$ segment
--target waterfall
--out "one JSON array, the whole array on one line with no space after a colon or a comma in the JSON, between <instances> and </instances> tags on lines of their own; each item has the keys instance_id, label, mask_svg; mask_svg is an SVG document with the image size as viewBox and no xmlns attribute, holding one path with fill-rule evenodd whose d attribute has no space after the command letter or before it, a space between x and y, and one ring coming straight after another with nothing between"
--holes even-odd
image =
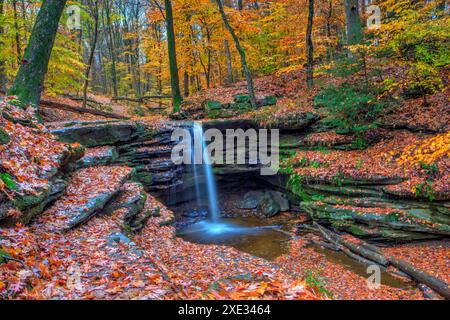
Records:
<instances>
[{"instance_id":1,"label":"waterfall","mask_svg":"<svg viewBox=\"0 0 450 320\"><path fill-rule=\"evenodd\" d=\"M201 196L199 186L199 178L198 171L196 164L202 163L202 169L207 188L207 193L209 205L209 210L211 222L218 222L220 216L220 212L218 204L218 196L215 178L212 167L211 160L207 151L203 128L201 124L195 122L193 129L194 135L193 139L194 147L193 158L194 156L193 167L194 177L196 185L197 200L198 203Z\"/></svg>"}]
</instances>

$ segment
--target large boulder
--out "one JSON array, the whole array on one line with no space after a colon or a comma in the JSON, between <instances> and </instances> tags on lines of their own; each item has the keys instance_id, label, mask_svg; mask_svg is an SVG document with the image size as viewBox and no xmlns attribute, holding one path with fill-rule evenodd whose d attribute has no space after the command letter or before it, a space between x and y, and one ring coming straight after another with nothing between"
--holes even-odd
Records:
<instances>
[{"instance_id":1,"label":"large boulder","mask_svg":"<svg viewBox=\"0 0 450 320\"><path fill-rule=\"evenodd\" d=\"M267 190L266 191L260 190L250 191L245 194L243 200L236 206L241 209L256 209L258 214L264 217L271 217L281 212L288 211L290 208L289 200L287 198L283 193L277 191Z\"/></svg>"},{"instance_id":2,"label":"large boulder","mask_svg":"<svg viewBox=\"0 0 450 320\"><path fill-rule=\"evenodd\" d=\"M278 202L272 197L267 193L265 193L265 195L261 202L259 204L257 209L257 213L262 216L268 218L272 217L279 213L281 208Z\"/></svg>"},{"instance_id":3,"label":"large boulder","mask_svg":"<svg viewBox=\"0 0 450 320\"><path fill-rule=\"evenodd\" d=\"M256 209L260 203L261 203L265 196L265 192L263 191L250 191L245 194L243 199L237 206L238 208L243 209Z\"/></svg>"}]
</instances>

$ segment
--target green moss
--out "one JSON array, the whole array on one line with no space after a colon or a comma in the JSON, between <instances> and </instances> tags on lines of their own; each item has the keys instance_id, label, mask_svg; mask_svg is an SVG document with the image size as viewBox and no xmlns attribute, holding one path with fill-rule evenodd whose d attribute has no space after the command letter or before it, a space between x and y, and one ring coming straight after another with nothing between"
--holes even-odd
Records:
<instances>
[{"instance_id":1,"label":"green moss","mask_svg":"<svg viewBox=\"0 0 450 320\"><path fill-rule=\"evenodd\" d=\"M149 185L153 183L153 175L151 173L147 172L139 172L139 174L136 179L140 182L145 185Z\"/></svg>"},{"instance_id":2,"label":"green moss","mask_svg":"<svg viewBox=\"0 0 450 320\"><path fill-rule=\"evenodd\" d=\"M159 226L163 227L164 226L169 226L173 225L175 221L172 219L164 221L163 221L159 223Z\"/></svg>"},{"instance_id":3,"label":"green moss","mask_svg":"<svg viewBox=\"0 0 450 320\"><path fill-rule=\"evenodd\" d=\"M238 94L233 97L234 98L234 102L237 103L250 103L250 97L247 95Z\"/></svg>"},{"instance_id":4,"label":"green moss","mask_svg":"<svg viewBox=\"0 0 450 320\"><path fill-rule=\"evenodd\" d=\"M10 255L10 254L0 248L0 263L6 263L11 256Z\"/></svg>"},{"instance_id":5,"label":"green moss","mask_svg":"<svg viewBox=\"0 0 450 320\"><path fill-rule=\"evenodd\" d=\"M206 111L218 110L222 109L222 104L220 102L211 100L208 100L204 102L204 107Z\"/></svg>"},{"instance_id":6,"label":"green moss","mask_svg":"<svg viewBox=\"0 0 450 320\"><path fill-rule=\"evenodd\" d=\"M14 204L17 209L21 211L25 211L27 209L35 206L42 202L46 197L47 196L47 192L43 192L38 195L18 195L14 200Z\"/></svg>"},{"instance_id":7,"label":"green moss","mask_svg":"<svg viewBox=\"0 0 450 320\"><path fill-rule=\"evenodd\" d=\"M348 229L349 232L356 236L367 236L368 234L365 230L361 228L356 225L353 224L349 226Z\"/></svg>"},{"instance_id":8,"label":"green moss","mask_svg":"<svg viewBox=\"0 0 450 320\"><path fill-rule=\"evenodd\" d=\"M4 129L0 128L0 145L6 144L10 142L10 138L8 134Z\"/></svg>"}]
</instances>

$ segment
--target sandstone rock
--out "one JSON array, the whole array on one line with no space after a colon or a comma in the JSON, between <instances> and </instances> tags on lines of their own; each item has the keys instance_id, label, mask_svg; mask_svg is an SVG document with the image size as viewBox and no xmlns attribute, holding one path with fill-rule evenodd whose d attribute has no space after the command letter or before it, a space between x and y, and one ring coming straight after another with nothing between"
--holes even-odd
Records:
<instances>
[{"instance_id":1,"label":"sandstone rock","mask_svg":"<svg viewBox=\"0 0 450 320\"><path fill-rule=\"evenodd\" d=\"M263 215L263 216L268 218L274 216L280 212L280 205L276 202L274 198L272 197L267 193L265 193L265 195L261 202L259 204L257 209L259 214Z\"/></svg>"},{"instance_id":2,"label":"sandstone rock","mask_svg":"<svg viewBox=\"0 0 450 320\"><path fill-rule=\"evenodd\" d=\"M271 190L265 191L258 190L256 191L250 191L246 193L243 200L237 206L238 208L243 209L257 209L258 213L265 217L270 217L275 215L280 212L287 211L290 209L289 201L285 195L280 192Z\"/></svg>"},{"instance_id":3,"label":"sandstone rock","mask_svg":"<svg viewBox=\"0 0 450 320\"><path fill-rule=\"evenodd\" d=\"M238 208L243 209L256 209L263 199L265 195L265 191L249 191L244 195L244 199L237 205Z\"/></svg>"},{"instance_id":4,"label":"sandstone rock","mask_svg":"<svg viewBox=\"0 0 450 320\"><path fill-rule=\"evenodd\" d=\"M105 123L100 122L96 123L92 123L85 125L78 125L67 127L54 129L50 131L57 136L58 136L61 141L70 143L77 142L87 147L92 147L110 145L127 142L138 136L140 127L136 123L130 122L109 122Z\"/></svg>"}]
</instances>

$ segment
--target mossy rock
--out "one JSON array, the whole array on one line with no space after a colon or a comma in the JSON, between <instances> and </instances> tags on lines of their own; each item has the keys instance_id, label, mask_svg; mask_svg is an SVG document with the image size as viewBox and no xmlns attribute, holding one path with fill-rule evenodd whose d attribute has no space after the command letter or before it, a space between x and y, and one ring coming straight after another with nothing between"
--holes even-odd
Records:
<instances>
[{"instance_id":1,"label":"mossy rock","mask_svg":"<svg viewBox=\"0 0 450 320\"><path fill-rule=\"evenodd\" d=\"M216 101L212 100L207 100L203 102L204 110L208 112L215 110L220 110L222 109L222 105L221 102Z\"/></svg>"},{"instance_id":2,"label":"mossy rock","mask_svg":"<svg viewBox=\"0 0 450 320\"><path fill-rule=\"evenodd\" d=\"M212 110L208 112L208 117L212 119L226 118L230 118L236 115L234 111L233 113L233 110L225 110L222 109L218 110Z\"/></svg>"},{"instance_id":3,"label":"mossy rock","mask_svg":"<svg viewBox=\"0 0 450 320\"><path fill-rule=\"evenodd\" d=\"M10 255L10 254L0 248L0 264L2 263L6 263L11 256Z\"/></svg>"},{"instance_id":4,"label":"mossy rock","mask_svg":"<svg viewBox=\"0 0 450 320\"><path fill-rule=\"evenodd\" d=\"M249 111L253 109L253 108L249 102L241 102L239 103L229 104L229 109L230 109L238 111Z\"/></svg>"},{"instance_id":5,"label":"mossy rock","mask_svg":"<svg viewBox=\"0 0 450 320\"><path fill-rule=\"evenodd\" d=\"M248 95L238 94L233 97L235 103L250 103L250 97Z\"/></svg>"},{"instance_id":6,"label":"mossy rock","mask_svg":"<svg viewBox=\"0 0 450 320\"><path fill-rule=\"evenodd\" d=\"M425 239L428 234L430 239L439 236L450 236L450 226L446 224L438 223L432 220L426 220L423 218L417 218L412 214L405 211L394 212L386 215L374 213L363 208L343 209L324 204L320 202L309 201L301 203L301 207L310 215L312 219L320 222L332 224L338 229L350 232L356 235L361 235L363 229L376 230L382 228L386 231L391 229L390 238L394 236L395 232L407 233L410 236L415 233L421 234L420 239ZM354 229L349 227L354 225Z\"/></svg>"},{"instance_id":7,"label":"mossy rock","mask_svg":"<svg viewBox=\"0 0 450 320\"><path fill-rule=\"evenodd\" d=\"M6 144L10 142L10 138L9 135L4 129L0 128L0 145L2 145Z\"/></svg>"},{"instance_id":8,"label":"mossy rock","mask_svg":"<svg viewBox=\"0 0 450 320\"><path fill-rule=\"evenodd\" d=\"M148 172L142 172L142 171L133 179L138 181L144 185L149 185L153 184L154 180L154 177L152 173Z\"/></svg>"},{"instance_id":9,"label":"mossy rock","mask_svg":"<svg viewBox=\"0 0 450 320\"><path fill-rule=\"evenodd\" d=\"M261 107L268 106L276 105L277 103L277 98L274 96L267 96L257 101L259 106Z\"/></svg>"}]
</instances>

